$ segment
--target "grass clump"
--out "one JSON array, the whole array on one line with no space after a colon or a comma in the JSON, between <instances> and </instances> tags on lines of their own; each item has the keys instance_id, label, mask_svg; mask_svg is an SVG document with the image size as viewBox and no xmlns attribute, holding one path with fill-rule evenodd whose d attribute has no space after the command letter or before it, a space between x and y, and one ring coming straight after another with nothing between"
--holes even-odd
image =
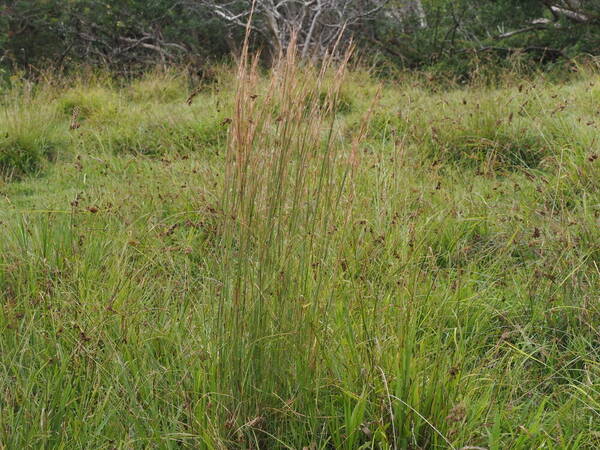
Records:
<instances>
[{"instance_id":1,"label":"grass clump","mask_svg":"<svg viewBox=\"0 0 600 450\"><path fill-rule=\"evenodd\" d=\"M295 49L290 51L271 72L265 94L257 97L254 93L260 80L255 62L243 61L240 68L225 171L222 254L217 271L218 280L215 340L222 348L217 375L224 389L235 401L229 406L223 402L230 419L242 431L247 423L280 434L287 420L287 413L278 411L283 399L293 398L295 392L314 392L321 351L316 339L329 321L327 298L332 294L328 270L318 270L318 266L330 264L331 242L326 239L328 230L344 220L339 204L352 163L352 153L342 155L340 143L334 135L335 111L345 71L344 63L336 68L336 80L324 98L319 87L331 70L326 61L320 72L312 68L297 69ZM264 437L253 437L250 429L236 438L249 444L254 439L267 444ZM311 407L303 395L298 406ZM226 324L236 324L233 333ZM238 373L246 373L241 380Z\"/></svg>"},{"instance_id":2,"label":"grass clump","mask_svg":"<svg viewBox=\"0 0 600 450\"><path fill-rule=\"evenodd\" d=\"M470 123L456 124L456 128L445 135L440 135L435 127L431 129L432 152L462 165L482 168L482 170L488 171L512 169L521 167L528 168L535 168L546 155L544 141L535 131L528 129L528 125L518 126L507 126L495 121L481 118Z\"/></svg>"},{"instance_id":3,"label":"grass clump","mask_svg":"<svg viewBox=\"0 0 600 450\"><path fill-rule=\"evenodd\" d=\"M59 153L65 151L70 142L67 133L61 127L61 120L52 110L42 105L25 104L25 105L12 105L1 112L2 121L0 123L0 172L6 177L17 177L27 174L31 174L43 168L47 160L56 158Z\"/></svg>"},{"instance_id":4,"label":"grass clump","mask_svg":"<svg viewBox=\"0 0 600 450\"><path fill-rule=\"evenodd\" d=\"M91 120L97 122L115 119L118 117L119 100L114 91L109 88L81 83L83 84L60 93L56 101L58 110L66 117L70 118L74 110L78 109L78 118L82 123L87 120Z\"/></svg>"},{"instance_id":5,"label":"grass clump","mask_svg":"<svg viewBox=\"0 0 600 450\"><path fill-rule=\"evenodd\" d=\"M127 97L132 101L136 103L150 103L155 102L161 104L168 103L181 102L185 101L188 82L185 77L178 73L174 72L151 72L143 76L141 79L135 80L127 87Z\"/></svg>"},{"instance_id":6,"label":"grass clump","mask_svg":"<svg viewBox=\"0 0 600 450\"><path fill-rule=\"evenodd\" d=\"M165 111L156 112L130 109L122 112L124 119L116 123L106 124L104 132L99 133L94 129L81 130L82 145L98 147L100 151L108 151L116 154L129 153L158 157L176 154L185 155L194 152L216 153L226 143L227 137L228 121L224 114L198 114L194 111L185 110Z\"/></svg>"}]
</instances>

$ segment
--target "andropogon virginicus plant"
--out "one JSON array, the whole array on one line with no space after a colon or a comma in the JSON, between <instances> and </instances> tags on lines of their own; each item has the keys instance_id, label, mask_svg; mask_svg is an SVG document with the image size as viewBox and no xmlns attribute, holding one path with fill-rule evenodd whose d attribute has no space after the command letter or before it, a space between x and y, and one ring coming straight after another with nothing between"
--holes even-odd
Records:
<instances>
[{"instance_id":1,"label":"andropogon virginicus plant","mask_svg":"<svg viewBox=\"0 0 600 450\"><path fill-rule=\"evenodd\" d=\"M237 425L258 420L270 420L268 409L281 407L282 402L293 400L296 391L311 388L318 365L321 330L327 329L328 285L331 272L327 267L330 256L330 232L339 220L344 220L341 205L348 178L356 159L349 146L343 147L336 121L336 106L347 68L350 51L339 61L329 56L318 68L300 65L295 46L292 42L265 80L259 74L258 59L249 57L246 48L239 63L234 112L230 125L223 196L222 265L217 335L220 345L219 364L221 388L233 396L237 411L228 411Z\"/></svg>"}]
</instances>

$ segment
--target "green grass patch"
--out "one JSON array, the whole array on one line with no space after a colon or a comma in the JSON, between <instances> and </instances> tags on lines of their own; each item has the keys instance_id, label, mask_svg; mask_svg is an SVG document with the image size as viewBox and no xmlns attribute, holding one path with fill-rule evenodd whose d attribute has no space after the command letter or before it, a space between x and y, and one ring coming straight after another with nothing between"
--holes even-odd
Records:
<instances>
[{"instance_id":1,"label":"green grass patch","mask_svg":"<svg viewBox=\"0 0 600 450\"><path fill-rule=\"evenodd\" d=\"M432 91L409 81L382 84L357 71L319 74L314 68L283 66L262 74L249 67L194 90L184 75L156 72L134 82L56 80L5 93L0 107L0 165L4 174L0 192L0 447L13 448L394 448L585 449L598 447L600 374L600 270L600 154L594 128L597 114L588 94L595 91L596 74L565 84L507 79L504 87L470 86Z\"/></svg>"}]
</instances>

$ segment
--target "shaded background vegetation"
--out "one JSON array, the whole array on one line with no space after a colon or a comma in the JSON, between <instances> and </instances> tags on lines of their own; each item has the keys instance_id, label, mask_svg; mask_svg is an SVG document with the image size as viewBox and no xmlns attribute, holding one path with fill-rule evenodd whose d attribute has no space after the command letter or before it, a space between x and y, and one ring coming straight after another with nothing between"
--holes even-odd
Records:
<instances>
[{"instance_id":1,"label":"shaded background vegetation","mask_svg":"<svg viewBox=\"0 0 600 450\"><path fill-rule=\"evenodd\" d=\"M600 2L593 0L332 0L295 1L287 10L278 2L264 4L259 0L253 22L255 29L254 46L264 49L264 62L269 63L280 42L285 44L284 34L295 28L308 35L313 58L318 57L319 45L329 42L338 26L347 26L341 43L353 38L367 62L390 68L428 68L460 75L472 71L474 61L491 60L496 64L514 63L515 59L548 67L580 55L597 55L600 48ZM185 63L202 72L212 61L226 59L237 52L250 7L250 1L187 0L5 0L0 8L0 65L6 73L16 68L37 69L49 65L67 68L81 64L106 67L123 72L139 71L157 64ZM277 31L273 31L272 17L277 17ZM314 18L318 31L309 33ZM275 10L269 11L269 4L275 4ZM329 40L322 37L329 32Z\"/></svg>"}]
</instances>

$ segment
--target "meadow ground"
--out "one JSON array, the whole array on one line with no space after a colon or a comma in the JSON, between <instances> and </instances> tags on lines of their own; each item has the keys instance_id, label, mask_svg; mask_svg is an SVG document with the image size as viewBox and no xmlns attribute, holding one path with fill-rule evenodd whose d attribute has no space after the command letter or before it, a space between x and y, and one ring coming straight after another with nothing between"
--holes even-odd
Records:
<instances>
[{"instance_id":1,"label":"meadow ground","mask_svg":"<svg viewBox=\"0 0 600 450\"><path fill-rule=\"evenodd\" d=\"M482 84L444 89L411 78L380 83L362 71L300 69L290 59L272 72L259 74L252 66L218 74L211 82L194 83L178 73L157 73L126 83L92 76L66 80L53 78L33 84L14 78L0 100L0 448L389 448L588 449L600 447L600 78L592 69L566 82L500 80L493 88Z\"/></svg>"}]
</instances>

